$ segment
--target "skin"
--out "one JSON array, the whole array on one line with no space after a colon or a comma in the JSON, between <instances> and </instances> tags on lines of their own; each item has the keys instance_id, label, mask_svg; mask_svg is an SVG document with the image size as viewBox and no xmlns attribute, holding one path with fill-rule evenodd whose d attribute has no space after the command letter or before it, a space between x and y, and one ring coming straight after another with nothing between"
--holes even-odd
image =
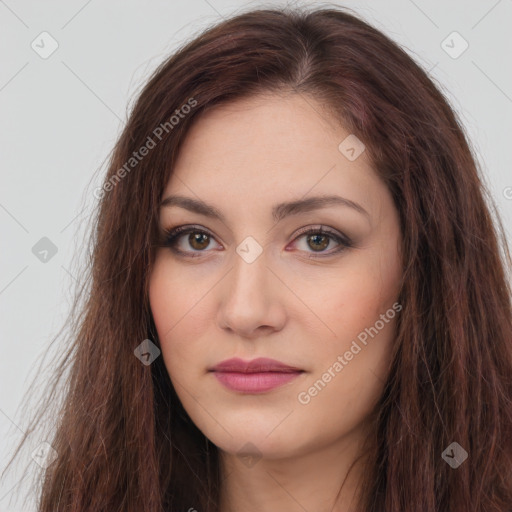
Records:
<instances>
[{"instance_id":1,"label":"skin","mask_svg":"<svg viewBox=\"0 0 512 512\"><path fill-rule=\"evenodd\" d=\"M398 312L306 405L298 400L299 393L306 391L347 351L360 333L374 324L398 299L401 275L399 218L389 190L372 169L366 152L350 162L337 147L350 134L326 114L313 98L291 93L261 95L212 109L190 129L162 198L177 194L208 202L223 213L225 222L175 206L160 209L161 229L194 224L212 235L191 246L189 234L181 235L178 247L197 258L178 255L167 247L159 247L150 277L150 303L166 368L184 408L201 431L220 449L223 478L221 512L290 511L354 511L355 495L362 471L362 459L347 473L358 454L368 429L367 419L382 391L389 365ZM300 376L282 386L261 394L247 394L226 389L207 368L234 356L247 360L265 356L304 370ZM360 204L368 215L347 206L337 205L289 216L276 223L270 214L273 204L333 193ZM340 244L333 239L308 242L308 235L296 235L300 227L327 228L349 237L354 245L334 254ZM235 250L250 235L264 250L256 260L248 264ZM255 457L249 460L236 454L249 442L246 453Z\"/></svg>"}]
</instances>

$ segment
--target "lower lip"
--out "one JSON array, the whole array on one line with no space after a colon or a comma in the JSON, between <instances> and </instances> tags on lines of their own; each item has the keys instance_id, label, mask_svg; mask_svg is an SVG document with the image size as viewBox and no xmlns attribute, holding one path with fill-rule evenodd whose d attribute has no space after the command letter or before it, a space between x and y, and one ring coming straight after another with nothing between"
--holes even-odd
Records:
<instances>
[{"instance_id":1,"label":"lower lip","mask_svg":"<svg viewBox=\"0 0 512 512\"><path fill-rule=\"evenodd\" d=\"M214 372L215 377L226 387L231 390L249 393L255 393L268 391L278 387L290 381L299 376L303 372L273 372L251 373L223 372Z\"/></svg>"}]
</instances>

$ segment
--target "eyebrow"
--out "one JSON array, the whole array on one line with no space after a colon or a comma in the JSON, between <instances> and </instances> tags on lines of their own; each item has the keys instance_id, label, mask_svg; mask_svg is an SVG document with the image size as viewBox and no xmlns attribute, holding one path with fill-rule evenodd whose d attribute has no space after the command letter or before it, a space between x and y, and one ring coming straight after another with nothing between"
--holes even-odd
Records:
<instances>
[{"instance_id":1,"label":"eyebrow","mask_svg":"<svg viewBox=\"0 0 512 512\"><path fill-rule=\"evenodd\" d=\"M370 215L362 206L352 200L335 195L324 195L287 202L280 203L273 206L272 211L272 217L276 223L286 217L333 206L340 206L349 207L364 215L369 219ZM160 204L160 208L164 208L173 206L177 206L207 217L217 219L226 224L225 216L216 208L200 200L188 197L177 195L172 195L164 199Z\"/></svg>"}]
</instances>

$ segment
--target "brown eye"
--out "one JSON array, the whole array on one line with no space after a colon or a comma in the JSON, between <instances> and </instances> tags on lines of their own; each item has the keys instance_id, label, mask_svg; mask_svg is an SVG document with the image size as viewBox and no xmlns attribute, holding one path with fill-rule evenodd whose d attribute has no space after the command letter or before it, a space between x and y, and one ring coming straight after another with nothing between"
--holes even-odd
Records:
<instances>
[{"instance_id":1,"label":"brown eye","mask_svg":"<svg viewBox=\"0 0 512 512\"><path fill-rule=\"evenodd\" d=\"M193 249L197 250L201 250L207 248L210 242L210 238L207 234L200 232L195 233L190 233L188 239L190 245Z\"/></svg>"},{"instance_id":2,"label":"brown eye","mask_svg":"<svg viewBox=\"0 0 512 512\"><path fill-rule=\"evenodd\" d=\"M329 237L324 235L315 234L307 237L307 242L309 247L310 247L315 251L323 251L328 247L329 243Z\"/></svg>"},{"instance_id":3,"label":"brown eye","mask_svg":"<svg viewBox=\"0 0 512 512\"><path fill-rule=\"evenodd\" d=\"M309 253L309 258L330 257L352 247L352 241L346 236L322 227L314 228L309 227L301 230L295 240L296 247L302 252Z\"/></svg>"},{"instance_id":4,"label":"brown eye","mask_svg":"<svg viewBox=\"0 0 512 512\"><path fill-rule=\"evenodd\" d=\"M180 256L193 258L208 254L211 243L217 243L221 250L223 245L218 244L213 236L199 227L191 226L181 226L174 229L164 230L162 234L162 239L159 245L170 248L175 253ZM319 227L320 228L307 228L302 230L300 235L296 237L295 242L298 246L299 252L309 253L309 258L332 256L345 250L352 247L352 243L349 238L336 232ZM334 249L329 246L334 245Z\"/></svg>"},{"instance_id":5,"label":"brown eye","mask_svg":"<svg viewBox=\"0 0 512 512\"><path fill-rule=\"evenodd\" d=\"M174 229L164 230L162 234L163 238L159 245L169 248L177 254L189 257L195 257L202 256L202 253L206 253L210 252L208 248L215 243L222 248L222 246L215 241L214 237L204 230L194 226L180 226Z\"/></svg>"}]
</instances>

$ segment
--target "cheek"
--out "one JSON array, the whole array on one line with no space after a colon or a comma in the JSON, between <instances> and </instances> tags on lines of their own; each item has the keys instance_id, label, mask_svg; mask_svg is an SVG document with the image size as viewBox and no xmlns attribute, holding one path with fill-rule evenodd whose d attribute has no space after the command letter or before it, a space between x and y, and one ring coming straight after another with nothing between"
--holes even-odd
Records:
<instances>
[{"instance_id":1,"label":"cheek","mask_svg":"<svg viewBox=\"0 0 512 512\"><path fill-rule=\"evenodd\" d=\"M368 412L381 394L391 359L396 330L396 318L399 314L399 305L395 304L398 298L400 270L397 254L384 245L374 250L362 251L344 259L342 268L338 268L312 286L303 281L302 294L311 291L309 305L332 333L322 338L322 343L316 346L312 359L316 364L308 386L303 389L315 404L311 408L322 414L322 408L331 409L329 404L337 403L341 406L336 409L346 418L336 417L336 421L354 422Z\"/></svg>"},{"instance_id":2,"label":"cheek","mask_svg":"<svg viewBox=\"0 0 512 512\"><path fill-rule=\"evenodd\" d=\"M354 253L342 261L341 265L326 271L320 272L315 268L305 270L299 279L295 279L294 293L308 306L302 312L302 318L309 317L314 313L315 321L327 347L344 348L344 344L375 323L393 304L397 300L399 288L398 269L394 260L385 262L374 253Z\"/></svg>"},{"instance_id":3,"label":"cheek","mask_svg":"<svg viewBox=\"0 0 512 512\"><path fill-rule=\"evenodd\" d=\"M366 251L350 262L350 272L339 273L331 297L323 302L327 305L323 310L326 320L337 334L336 340L326 345L322 355L323 363L314 376L312 387L304 390L311 399L309 405L311 414L317 414L335 430L337 425L343 425L349 430L370 413L382 393L391 361L397 318L402 308L397 303L400 281L400 267L397 253L383 243L378 249ZM338 404L333 409L332 404Z\"/></svg>"},{"instance_id":4,"label":"cheek","mask_svg":"<svg viewBox=\"0 0 512 512\"><path fill-rule=\"evenodd\" d=\"M179 378L180 372L183 368L196 368L198 363L194 355L194 340L200 339L201 326L206 317L205 308L208 300L204 288L204 281L198 279L191 283L184 273L177 272L177 266L162 257L156 261L149 280L149 295L150 307L158 335L164 360L169 374Z\"/></svg>"},{"instance_id":5,"label":"cheek","mask_svg":"<svg viewBox=\"0 0 512 512\"><path fill-rule=\"evenodd\" d=\"M321 352L315 354L315 370L296 396L298 407L303 413L303 428L314 431L321 423L324 437L328 438L351 431L359 425L371 413L382 394L390 365L395 334L397 313L393 308L383 311L370 322L361 321L366 310L365 303L361 301L359 310L354 305L352 309L357 316L354 320L345 311L339 318L337 326L340 334L336 342L322 347ZM388 323L380 319L380 314L384 314Z\"/></svg>"},{"instance_id":6,"label":"cheek","mask_svg":"<svg viewBox=\"0 0 512 512\"><path fill-rule=\"evenodd\" d=\"M163 344L168 338L174 338L176 333L186 324L188 332L192 334L198 326L198 320L205 317L209 297L208 292L212 290L219 278L204 266L199 265L192 268L180 266L163 252L157 259L151 273L149 284L149 297L151 309L159 334L163 335L160 340Z\"/></svg>"}]
</instances>

